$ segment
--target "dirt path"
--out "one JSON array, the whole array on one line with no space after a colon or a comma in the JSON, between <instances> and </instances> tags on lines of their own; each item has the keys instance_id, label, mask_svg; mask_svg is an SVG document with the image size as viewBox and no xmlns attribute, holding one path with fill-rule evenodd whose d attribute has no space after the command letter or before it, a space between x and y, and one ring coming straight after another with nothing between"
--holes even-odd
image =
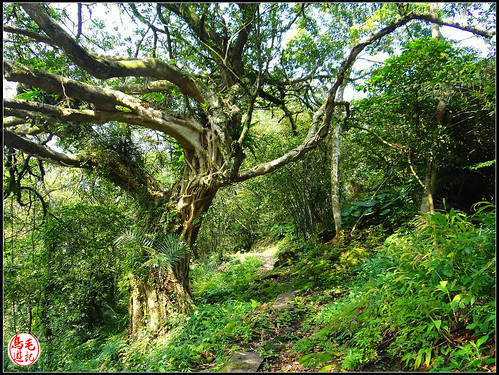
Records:
<instances>
[{"instance_id":1,"label":"dirt path","mask_svg":"<svg viewBox=\"0 0 499 375\"><path fill-rule=\"evenodd\" d=\"M254 351L235 351L232 356L225 364L219 372L245 372L247 373L261 371L261 366L265 359L261 357ZM271 271L277 260L278 247L274 245L263 248L258 248L258 252L252 251L241 254L237 254L233 257L242 261L243 261L248 257L257 257L263 261L258 273L262 275ZM278 314L284 310L291 307L293 304L292 300L295 294L295 290L281 293L276 299L272 305L272 309ZM271 345L279 345L270 337Z\"/></svg>"},{"instance_id":2,"label":"dirt path","mask_svg":"<svg viewBox=\"0 0 499 375\"><path fill-rule=\"evenodd\" d=\"M231 256L239 260L243 261L248 257L254 256L259 258L264 262L258 272L261 274L263 274L272 270L274 265L277 260L277 255L278 249L276 245L271 245L265 248L259 248L257 252L252 251L233 255Z\"/></svg>"}]
</instances>

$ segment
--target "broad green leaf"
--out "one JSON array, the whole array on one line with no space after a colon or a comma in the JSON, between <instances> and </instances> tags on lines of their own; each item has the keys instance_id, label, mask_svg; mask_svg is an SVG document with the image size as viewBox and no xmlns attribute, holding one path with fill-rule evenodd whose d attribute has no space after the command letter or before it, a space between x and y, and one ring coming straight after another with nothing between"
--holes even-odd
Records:
<instances>
[{"instance_id":1,"label":"broad green leaf","mask_svg":"<svg viewBox=\"0 0 499 375\"><path fill-rule=\"evenodd\" d=\"M477 347L479 347L488 340L489 336L487 335L485 336L484 336L478 339L476 342Z\"/></svg>"},{"instance_id":2,"label":"broad green leaf","mask_svg":"<svg viewBox=\"0 0 499 375\"><path fill-rule=\"evenodd\" d=\"M39 94L39 92L34 90L30 91L29 91L16 95L15 97L16 99L27 100L27 101L33 98L34 97Z\"/></svg>"},{"instance_id":3,"label":"broad green leaf","mask_svg":"<svg viewBox=\"0 0 499 375\"><path fill-rule=\"evenodd\" d=\"M440 330L441 325L442 321L440 320L436 320L433 322L435 326L437 329L438 330Z\"/></svg>"}]
</instances>

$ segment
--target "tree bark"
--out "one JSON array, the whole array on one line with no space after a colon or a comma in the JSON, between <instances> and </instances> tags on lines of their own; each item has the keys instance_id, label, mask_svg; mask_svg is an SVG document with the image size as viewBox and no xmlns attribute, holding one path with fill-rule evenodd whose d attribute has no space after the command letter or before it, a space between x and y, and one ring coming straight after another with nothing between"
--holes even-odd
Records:
<instances>
[{"instance_id":1,"label":"tree bark","mask_svg":"<svg viewBox=\"0 0 499 375\"><path fill-rule=\"evenodd\" d=\"M188 313L194 303L189 281L190 255L186 255L178 262L172 265L168 271L158 269L157 267L151 268L146 276L130 275L129 318L128 338L136 339L142 328L153 334L157 334L167 318L172 312ZM196 239L201 223L200 219L203 212L208 208L215 193L216 189L198 189L199 193L182 197L177 204L183 207L174 223L178 223L175 233L181 234L188 246L192 246Z\"/></svg>"},{"instance_id":2,"label":"tree bark","mask_svg":"<svg viewBox=\"0 0 499 375\"><path fill-rule=\"evenodd\" d=\"M167 317L174 312L187 313L191 308L193 304L193 300L188 281L189 260L186 256L176 267L177 271L172 273L160 271L156 269L151 270L146 276L129 275L130 283L129 306L129 325L127 336L130 339L137 339L141 333L148 334L157 335L160 331Z\"/></svg>"},{"instance_id":3,"label":"tree bark","mask_svg":"<svg viewBox=\"0 0 499 375\"><path fill-rule=\"evenodd\" d=\"M432 214L435 212L433 199L437 174L437 172L433 162L433 158L434 157L430 156L428 164L427 173L424 184L424 191L421 204L420 211L424 213L428 213Z\"/></svg>"},{"instance_id":4,"label":"tree bark","mask_svg":"<svg viewBox=\"0 0 499 375\"><path fill-rule=\"evenodd\" d=\"M340 202L339 173L340 140L341 130L341 115L342 113L341 108L338 104L335 109L336 124L335 125L331 137L331 200L335 229L335 236L332 241L337 242L340 240L343 234L342 221ZM344 98L344 93L351 71L350 67L345 74L344 80L339 89L337 95L337 102L343 102Z\"/></svg>"},{"instance_id":5,"label":"tree bark","mask_svg":"<svg viewBox=\"0 0 499 375\"><path fill-rule=\"evenodd\" d=\"M144 330L154 335L159 333L168 316L173 312L188 313L192 307L194 303L189 281L190 255L186 255L178 262L172 265L168 271L151 268L146 276L130 275L129 320L128 338L136 340L140 331ZM220 181L212 175L221 167L217 162L222 159L218 157L210 158L198 157L184 149L184 154L187 165L180 183L175 185L169 193L170 199L167 205L159 208L163 211L168 211L176 213L172 221L167 223L163 230L169 233L180 235L188 246L192 249L200 229L202 214L208 209L220 186ZM161 230L160 216L155 216L150 226ZM217 138L207 137L215 142ZM210 146L218 149L214 143Z\"/></svg>"},{"instance_id":6,"label":"tree bark","mask_svg":"<svg viewBox=\"0 0 499 375\"><path fill-rule=\"evenodd\" d=\"M433 200L437 175L437 165L434 154L430 152L430 156L428 160L428 165L424 183L424 190L420 208L421 212L433 214L435 212L434 205L434 200ZM442 125L442 124L446 109L446 104L443 99L439 98L439 102L434 116L433 125L437 127ZM433 39L442 41L443 37L440 31L440 27L438 23L433 22L431 28L431 34ZM430 3L430 13L434 18L438 18L438 12L439 8L437 3Z\"/></svg>"}]
</instances>

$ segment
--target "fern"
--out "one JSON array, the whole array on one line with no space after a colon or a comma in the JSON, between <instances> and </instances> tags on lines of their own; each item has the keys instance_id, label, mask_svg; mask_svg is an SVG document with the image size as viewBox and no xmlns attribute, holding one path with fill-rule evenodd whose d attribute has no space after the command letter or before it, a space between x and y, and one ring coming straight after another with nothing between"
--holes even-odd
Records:
<instances>
[{"instance_id":1,"label":"fern","mask_svg":"<svg viewBox=\"0 0 499 375\"><path fill-rule=\"evenodd\" d=\"M149 259L141 266L146 267L157 267L161 269L170 270L173 265L177 263L188 254L189 248L181 238L180 236L170 235L163 237L158 236L156 233L148 233L147 231L138 229L129 229L115 240L114 243L117 246L122 246L130 244L145 250L149 253Z\"/></svg>"},{"instance_id":2,"label":"fern","mask_svg":"<svg viewBox=\"0 0 499 375\"><path fill-rule=\"evenodd\" d=\"M169 235L162 238L156 242L150 253L150 259L144 263L143 267L155 266L164 269L169 269L187 255L188 247L182 239L179 236Z\"/></svg>"},{"instance_id":3,"label":"fern","mask_svg":"<svg viewBox=\"0 0 499 375\"><path fill-rule=\"evenodd\" d=\"M144 230L133 228L135 229L127 229L125 233L124 233L115 240L114 243L115 246L122 246L130 244L135 245L142 248L147 248L152 249L156 236L155 234L149 233Z\"/></svg>"}]
</instances>

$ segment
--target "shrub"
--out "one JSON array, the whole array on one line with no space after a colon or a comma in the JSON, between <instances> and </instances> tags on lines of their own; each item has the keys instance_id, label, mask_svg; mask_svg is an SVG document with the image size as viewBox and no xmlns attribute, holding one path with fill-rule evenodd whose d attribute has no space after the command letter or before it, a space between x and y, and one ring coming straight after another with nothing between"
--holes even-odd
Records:
<instances>
[{"instance_id":1,"label":"shrub","mask_svg":"<svg viewBox=\"0 0 499 375\"><path fill-rule=\"evenodd\" d=\"M328 342L334 341L338 346L338 355L342 356L344 368L351 369L379 359L381 350L386 350L389 356L401 358L404 365L417 369L475 371L495 360L484 353L485 348L495 332L495 206L483 203L476 206L477 212L471 217L454 210L418 217L412 222L409 229L402 229L386 239L384 248L379 248L377 254L358 266L357 286L352 289L348 295L327 305L317 317L316 333L306 340L326 350ZM459 345L451 339L457 330L464 330L465 341ZM298 346L311 347L302 341Z\"/></svg>"}]
</instances>

